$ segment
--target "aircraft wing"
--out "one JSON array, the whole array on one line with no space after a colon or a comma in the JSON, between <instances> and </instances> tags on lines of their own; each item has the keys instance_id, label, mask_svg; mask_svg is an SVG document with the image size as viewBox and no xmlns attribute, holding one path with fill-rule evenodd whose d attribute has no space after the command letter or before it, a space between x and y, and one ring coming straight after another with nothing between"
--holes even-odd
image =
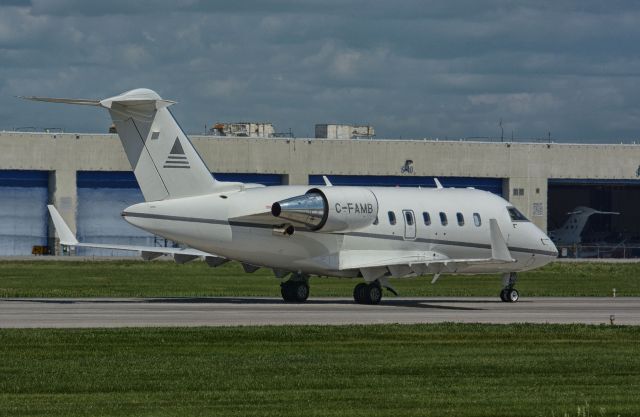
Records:
<instances>
[{"instance_id":1,"label":"aircraft wing","mask_svg":"<svg viewBox=\"0 0 640 417\"><path fill-rule=\"evenodd\" d=\"M392 253L388 253L386 257L384 251L371 251L370 257L376 260L366 260L361 253L356 256L350 256L353 254L341 253L340 266L340 270L382 267L391 267L405 265L411 268L419 267L415 269L432 269L436 266L447 267L456 267L486 264L501 264L513 262L515 260L506 260L491 258L440 258L430 259L423 253L419 255L394 257ZM422 273L430 272L426 270ZM438 256L435 252L433 253Z\"/></svg>"},{"instance_id":2,"label":"aircraft wing","mask_svg":"<svg viewBox=\"0 0 640 417\"><path fill-rule=\"evenodd\" d=\"M201 257L205 259L210 266L217 266L228 261L226 259L213 254L190 248L170 248L150 246L128 245L92 243L79 242L55 207L52 204L47 206L60 239L60 244L67 246L109 249L139 252L144 260L151 260L164 255L172 255L176 263L184 263Z\"/></svg>"},{"instance_id":3,"label":"aircraft wing","mask_svg":"<svg viewBox=\"0 0 640 417\"><path fill-rule=\"evenodd\" d=\"M388 272L394 277L399 277L432 273L438 275L444 272L456 272L468 266L500 264L516 262L511 255L504 238L495 219L490 219L491 257L484 258L452 258L444 257L439 253L431 251L414 252L398 251L378 251L374 250L364 251L342 251L339 256L339 270L359 269L365 278L383 275Z\"/></svg>"}]
</instances>

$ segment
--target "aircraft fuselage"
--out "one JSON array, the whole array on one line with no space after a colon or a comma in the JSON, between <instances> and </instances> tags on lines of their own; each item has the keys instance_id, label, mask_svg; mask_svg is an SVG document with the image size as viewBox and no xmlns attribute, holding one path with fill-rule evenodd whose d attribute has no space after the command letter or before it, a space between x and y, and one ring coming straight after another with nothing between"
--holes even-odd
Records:
<instances>
[{"instance_id":1,"label":"aircraft fuselage","mask_svg":"<svg viewBox=\"0 0 640 417\"><path fill-rule=\"evenodd\" d=\"M542 266L556 258L557 250L549 238L530 221L513 221L507 209L513 205L492 193L473 189L432 189L365 187L373 193L377 201L377 223L352 231L327 233L298 227L292 235L274 233L275 221L245 220L243 216L262 212L267 220L274 202L301 195L312 189L323 187L303 186L273 186L137 204L125 209L122 215L126 221L142 229L200 250L250 264L315 275L358 277L358 269L343 269L341 263L345 254L361 254L370 258L407 254L419 255L427 261L451 258L486 258L491 256L489 219L496 219L515 262L498 265L462 265L454 272L468 274L524 271ZM344 209L360 210L358 203L345 201Z\"/></svg>"}]
</instances>

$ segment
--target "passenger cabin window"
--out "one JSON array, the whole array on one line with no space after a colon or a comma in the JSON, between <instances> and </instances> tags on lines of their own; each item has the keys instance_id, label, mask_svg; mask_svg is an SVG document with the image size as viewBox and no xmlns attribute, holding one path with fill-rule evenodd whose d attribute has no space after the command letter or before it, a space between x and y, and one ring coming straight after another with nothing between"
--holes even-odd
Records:
<instances>
[{"instance_id":1,"label":"passenger cabin window","mask_svg":"<svg viewBox=\"0 0 640 417\"><path fill-rule=\"evenodd\" d=\"M424 223L427 227L428 226L432 223L431 222L430 216L428 212L423 212L423 217Z\"/></svg>"},{"instance_id":2,"label":"passenger cabin window","mask_svg":"<svg viewBox=\"0 0 640 417\"><path fill-rule=\"evenodd\" d=\"M457 221L459 226L464 226L464 217L462 213L458 212L456 215Z\"/></svg>"},{"instance_id":3,"label":"passenger cabin window","mask_svg":"<svg viewBox=\"0 0 640 417\"><path fill-rule=\"evenodd\" d=\"M395 225L396 223L396 217L394 212L393 211L389 211L388 213L388 217L390 225Z\"/></svg>"},{"instance_id":4,"label":"passenger cabin window","mask_svg":"<svg viewBox=\"0 0 640 417\"><path fill-rule=\"evenodd\" d=\"M441 223L444 227L445 226L449 223L448 222L446 213L442 212L439 213Z\"/></svg>"},{"instance_id":5,"label":"passenger cabin window","mask_svg":"<svg viewBox=\"0 0 640 417\"><path fill-rule=\"evenodd\" d=\"M529 220L518 210L514 207L507 207L510 217L513 222L528 222Z\"/></svg>"},{"instance_id":6,"label":"passenger cabin window","mask_svg":"<svg viewBox=\"0 0 640 417\"><path fill-rule=\"evenodd\" d=\"M414 223L414 219L412 213L413 212L407 211L404 212L405 215L406 223L408 226L412 226Z\"/></svg>"},{"instance_id":7,"label":"passenger cabin window","mask_svg":"<svg viewBox=\"0 0 640 417\"><path fill-rule=\"evenodd\" d=\"M473 217L475 226L480 227L481 225L481 218L479 214L480 213L473 213Z\"/></svg>"}]
</instances>

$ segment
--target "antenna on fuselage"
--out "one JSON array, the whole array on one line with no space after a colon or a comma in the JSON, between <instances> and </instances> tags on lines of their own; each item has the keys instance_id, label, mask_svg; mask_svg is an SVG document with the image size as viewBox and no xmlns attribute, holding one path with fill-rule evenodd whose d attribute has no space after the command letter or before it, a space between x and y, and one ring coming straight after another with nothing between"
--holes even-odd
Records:
<instances>
[{"instance_id":1,"label":"antenna on fuselage","mask_svg":"<svg viewBox=\"0 0 640 417\"><path fill-rule=\"evenodd\" d=\"M437 189L442 189L444 188L438 179L439 178L434 177L433 179L435 183Z\"/></svg>"}]
</instances>

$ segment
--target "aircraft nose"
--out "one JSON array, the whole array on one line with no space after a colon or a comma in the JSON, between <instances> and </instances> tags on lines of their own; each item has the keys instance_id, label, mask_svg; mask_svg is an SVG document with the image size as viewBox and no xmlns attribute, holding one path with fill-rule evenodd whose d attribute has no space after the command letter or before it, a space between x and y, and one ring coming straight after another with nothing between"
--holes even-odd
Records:
<instances>
[{"instance_id":1,"label":"aircraft nose","mask_svg":"<svg viewBox=\"0 0 640 417\"><path fill-rule=\"evenodd\" d=\"M553 257L556 258L557 258L559 253L557 248L554 243L547 237L547 239L549 239L550 245L552 249L553 253Z\"/></svg>"},{"instance_id":2,"label":"aircraft nose","mask_svg":"<svg viewBox=\"0 0 640 417\"><path fill-rule=\"evenodd\" d=\"M558 250L554 243L545 233L541 232L541 236L540 240L541 244L543 250L547 252L549 257L556 258L558 255Z\"/></svg>"}]
</instances>

